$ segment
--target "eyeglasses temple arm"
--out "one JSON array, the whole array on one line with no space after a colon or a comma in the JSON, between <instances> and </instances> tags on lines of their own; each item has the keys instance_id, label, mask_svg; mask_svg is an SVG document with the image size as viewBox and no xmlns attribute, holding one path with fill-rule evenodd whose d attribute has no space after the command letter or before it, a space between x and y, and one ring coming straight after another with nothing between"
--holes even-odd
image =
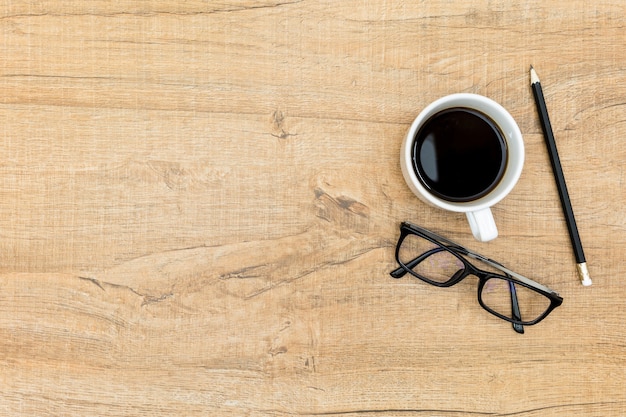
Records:
<instances>
[{"instance_id":1,"label":"eyeglasses temple arm","mask_svg":"<svg viewBox=\"0 0 626 417\"><path fill-rule=\"evenodd\" d=\"M521 321L521 312L520 312L518 300L515 285L512 281L508 281L511 296L512 312L512 318L516 320ZM523 325L516 323L512 323L513 329L518 333L523 334L524 330Z\"/></svg>"},{"instance_id":2,"label":"eyeglasses temple arm","mask_svg":"<svg viewBox=\"0 0 626 417\"><path fill-rule=\"evenodd\" d=\"M463 248L466 252L465 254L469 257L473 259L479 260L497 269L498 269L506 275L522 282L530 286L558 296L556 292L545 286L512 271L501 264L491 259L485 257L481 255Z\"/></svg>"},{"instance_id":3,"label":"eyeglasses temple arm","mask_svg":"<svg viewBox=\"0 0 626 417\"><path fill-rule=\"evenodd\" d=\"M448 239L428 230L413 225L409 223L405 222L402 226L414 231L417 231L439 241L447 244L449 248L454 248L470 258L482 261L496 268L520 281L525 283L533 287L558 296L556 292L543 285L538 283L512 271L498 263L488 258L470 250Z\"/></svg>"},{"instance_id":4,"label":"eyeglasses temple arm","mask_svg":"<svg viewBox=\"0 0 626 417\"><path fill-rule=\"evenodd\" d=\"M394 278L398 279L403 277L407 272L404 268L405 267L401 266L390 272L390 275Z\"/></svg>"}]
</instances>

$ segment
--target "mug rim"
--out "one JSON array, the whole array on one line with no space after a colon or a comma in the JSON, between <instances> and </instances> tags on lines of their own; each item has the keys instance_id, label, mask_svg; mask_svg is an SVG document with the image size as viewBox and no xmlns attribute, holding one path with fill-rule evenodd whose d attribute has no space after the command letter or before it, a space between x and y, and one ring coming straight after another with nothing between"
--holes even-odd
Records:
<instances>
[{"instance_id":1,"label":"mug rim","mask_svg":"<svg viewBox=\"0 0 626 417\"><path fill-rule=\"evenodd\" d=\"M496 204L509 194L518 181L522 171L525 155L521 130L510 113L501 105L495 101L485 96L473 93L454 93L439 98L427 105L413 121L403 141L402 158L402 170L406 181L414 194L433 205L449 211L458 212L467 212L478 211L492 206ZM455 202L443 199L431 193L420 181L413 165L412 151L417 132L424 122L434 115L444 110L456 107L464 107L478 111L490 117L501 131L507 144L508 157L504 173L495 187L485 195L477 199L463 202ZM511 153L516 158L510 158Z\"/></svg>"}]
</instances>

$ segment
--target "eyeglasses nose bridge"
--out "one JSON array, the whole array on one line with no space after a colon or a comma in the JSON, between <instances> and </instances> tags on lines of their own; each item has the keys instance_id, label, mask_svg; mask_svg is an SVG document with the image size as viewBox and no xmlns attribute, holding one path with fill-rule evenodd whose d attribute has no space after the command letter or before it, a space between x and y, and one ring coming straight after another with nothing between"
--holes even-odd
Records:
<instances>
[{"instance_id":1,"label":"eyeglasses nose bridge","mask_svg":"<svg viewBox=\"0 0 626 417\"><path fill-rule=\"evenodd\" d=\"M477 269L477 270L472 272L472 274L479 278L478 289L479 294L479 298L480 300L480 295L484 286L488 280L492 277L492 274L481 271Z\"/></svg>"},{"instance_id":2,"label":"eyeglasses nose bridge","mask_svg":"<svg viewBox=\"0 0 626 417\"><path fill-rule=\"evenodd\" d=\"M454 284L464 279L470 272L466 269L468 268L463 268L461 269L460 269L456 272L454 274L448 282L451 284Z\"/></svg>"}]
</instances>

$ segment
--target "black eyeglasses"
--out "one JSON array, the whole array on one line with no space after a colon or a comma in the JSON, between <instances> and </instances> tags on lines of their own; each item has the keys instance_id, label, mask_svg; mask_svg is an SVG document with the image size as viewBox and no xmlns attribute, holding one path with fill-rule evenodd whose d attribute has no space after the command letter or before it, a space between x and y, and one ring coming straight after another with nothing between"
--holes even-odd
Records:
<instances>
[{"instance_id":1,"label":"black eyeglasses","mask_svg":"<svg viewBox=\"0 0 626 417\"><path fill-rule=\"evenodd\" d=\"M478 302L485 310L502 319L512 323L516 332L523 333L523 325L533 325L541 321L553 310L562 304L563 299L554 291L536 282L522 276L508 269L496 262L423 228L405 222L400 225L401 234L397 244L395 256L400 267L390 273L393 278L402 278L407 272L427 283L440 287L449 287L458 283L469 275L474 275L479 279L478 290ZM480 269L470 263L466 258L481 261L484 269Z\"/></svg>"}]
</instances>

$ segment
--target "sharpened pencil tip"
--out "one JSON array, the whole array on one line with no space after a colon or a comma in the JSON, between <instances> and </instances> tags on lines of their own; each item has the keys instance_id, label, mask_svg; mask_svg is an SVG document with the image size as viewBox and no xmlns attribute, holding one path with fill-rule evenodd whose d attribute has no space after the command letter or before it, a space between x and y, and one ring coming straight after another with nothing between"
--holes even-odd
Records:
<instances>
[{"instance_id":1,"label":"sharpened pencil tip","mask_svg":"<svg viewBox=\"0 0 626 417\"><path fill-rule=\"evenodd\" d=\"M530 68L530 73L531 85L537 83L541 82L540 81L536 72L532 66L532 64Z\"/></svg>"}]
</instances>

